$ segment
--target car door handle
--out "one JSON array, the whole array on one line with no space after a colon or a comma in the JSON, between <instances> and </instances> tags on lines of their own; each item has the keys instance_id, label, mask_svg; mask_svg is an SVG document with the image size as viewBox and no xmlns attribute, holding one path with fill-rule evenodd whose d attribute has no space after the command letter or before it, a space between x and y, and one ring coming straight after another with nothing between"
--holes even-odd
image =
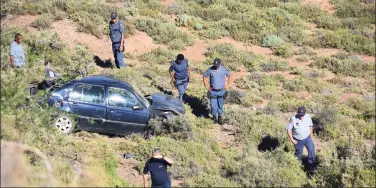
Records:
<instances>
[{"instance_id":1,"label":"car door handle","mask_svg":"<svg viewBox=\"0 0 376 188\"><path fill-rule=\"evenodd\" d=\"M109 113L114 113L116 111L112 110L108 110Z\"/></svg>"},{"instance_id":2,"label":"car door handle","mask_svg":"<svg viewBox=\"0 0 376 188\"><path fill-rule=\"evenodd\" d=\"M73 101L72 106L77 106L77 104L78 103L74 102Z\"/></svg>"}]
</instances>

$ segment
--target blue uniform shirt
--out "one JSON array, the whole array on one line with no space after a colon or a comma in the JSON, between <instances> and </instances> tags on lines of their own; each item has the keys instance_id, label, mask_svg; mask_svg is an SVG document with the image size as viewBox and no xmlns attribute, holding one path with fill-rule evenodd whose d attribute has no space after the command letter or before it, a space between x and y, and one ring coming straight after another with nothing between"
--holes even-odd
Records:
<instances>
[{"instance_id":1,"label":"blue uniform shirt","mask_svg":"<svg viewBox=\"0 0 376 188\"><path fill-rule=\"evenodd\" d=\"M170 72L174 71L175 72L174 76L176 80L183 80L187 78L188 76L188 60L186 59L185 58L181 64L178 64L175 60L173 63L170 67L169 70Z\"/></svg>"},{"instance_id":2,"label":"blue uniform shirt","mask_svg":"<svg viewBox=\"0 0 376 188\"><path fill-rule=\"evenodd\" d=\"M17 43L16 41L13 41L10 47L10 55L14 57L14 62L15 66L19 67L25 65L25 56L24 49L22 45Z\"/></svg>"},{"instance_id":3,"label":"blue uniform shirt","mask_svg":"<svg viewBox=\"0 0 376 188\"><path fill-rule=\"evenodd\" d=\"M167 161L161 158L154 158L152 157L146 162L143 173L146 174L150 171L152 182L153 185L158 186L164 185L169 179L167 171L167 166L172 166Z\"/></svg>"},{"instance_id":4,"label":"blue uniform shirt","mask_svg":"<svg viewBox=\"0 0 376 188\"><path fill-rule=\"evenodd\" d=\"M122 22L120 21L122 20L118 20L116 23L112 24L110 23L109 27L110 31L110 36L111 40L113 43L116 42L121 42L121 36L123 32L124 34L124 27Z\"/></svg>"},{"instance_id":5,"label":"blue uniform shirt","mask_svg":"<svg viewBox=\"0 0 376 188\"><path fill-rule=\"evenodd\" d=\"M224 67L225 66L220 66L220 67L217 71L216 69L212 67L208 69L208 70L204 72L203 76L205 77L209 77L210 75L210 87L211 85L212 89L217 90L224 89L226 81L226 78L228 75L229 77L231 72Z\"/></svg>"}]
</instances>

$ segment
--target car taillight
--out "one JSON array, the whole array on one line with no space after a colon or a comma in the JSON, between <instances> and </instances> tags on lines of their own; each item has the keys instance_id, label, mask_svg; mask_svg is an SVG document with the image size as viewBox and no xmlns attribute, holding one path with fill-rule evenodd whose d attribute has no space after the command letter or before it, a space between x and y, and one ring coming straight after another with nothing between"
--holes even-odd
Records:
<instances>
[{"instance_id":1,"label":"car taillight","mask_svg":"<svg viewBox=\"0 0 376 188\"><path fill-rule=\"evenodd\" d=\"M59 107L59 108L63 106L63 102L61 101L56 101L55 103L55 107Z\"/></svg>"}]
</instances>

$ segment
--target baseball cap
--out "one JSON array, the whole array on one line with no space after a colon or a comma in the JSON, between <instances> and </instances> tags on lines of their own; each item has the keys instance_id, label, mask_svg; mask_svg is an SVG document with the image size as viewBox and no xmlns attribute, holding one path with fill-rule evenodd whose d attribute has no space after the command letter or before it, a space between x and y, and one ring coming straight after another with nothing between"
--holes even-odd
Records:
<instances>
[{"instance_id":1,"label":"baseball cap","mask_svg":"<svg viewBox=\"0 0 376 188\"><path fill-rule=\"evenodd\" d=\"M220 66L221 64L221 60L218 58L216 58L213 63L213 66L216 67Z\"/></svg>"},{"instance_id":2,"label":"baseball cap","mask_svg":"<svg viewBox=\"0 0 376 188\"><path fill-rule=\"evenodd\" d=\"M116 19L117 18L117 14L118 13L114 12L112 13L111 14L111 19Z\"/></svg>"},{"instance_id":3,"label":"baseball cap","mask_svg":"<svg viewBox=\"0 0 376 188\"><path fill-rule=\"evenodd\" d=\"M306 112L306 110L304 106L302 106L298 108L297 115L302 116L304 116Z\"/></svg>"}]
</instances>

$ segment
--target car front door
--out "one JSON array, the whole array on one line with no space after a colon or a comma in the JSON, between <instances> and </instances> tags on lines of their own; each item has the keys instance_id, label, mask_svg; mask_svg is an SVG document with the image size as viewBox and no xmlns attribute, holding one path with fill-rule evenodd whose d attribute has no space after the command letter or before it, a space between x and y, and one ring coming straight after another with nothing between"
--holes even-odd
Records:
<instances>
[{"instance_id":1,"label":"car front door","mask_svg":"<svg viewBox=\"0 0 376 188\"><path fill-rule=\"evenodd\" d=\"M118 88L112 87L107 87L107 113L106 126L111 127L111 129L115 129L118 133L124 133L139 132L143 130L149 119L149 114L148 110L139 100L133 93L125 89Z\"/></svg>"},{"instance_id":2,"label":"car front door","mask_svg":"<svg viewBox=\"0 0 376 188\"><path fill-rule=\"evenodd\" d=\"M105 120L106 116L105 97L105 87L103 86L87 84L77 84L69 95L68 104L76 116L77 114L78 124L80 129L97 131L101 129L101 123Z\"/></svg>"}]
</instances>

